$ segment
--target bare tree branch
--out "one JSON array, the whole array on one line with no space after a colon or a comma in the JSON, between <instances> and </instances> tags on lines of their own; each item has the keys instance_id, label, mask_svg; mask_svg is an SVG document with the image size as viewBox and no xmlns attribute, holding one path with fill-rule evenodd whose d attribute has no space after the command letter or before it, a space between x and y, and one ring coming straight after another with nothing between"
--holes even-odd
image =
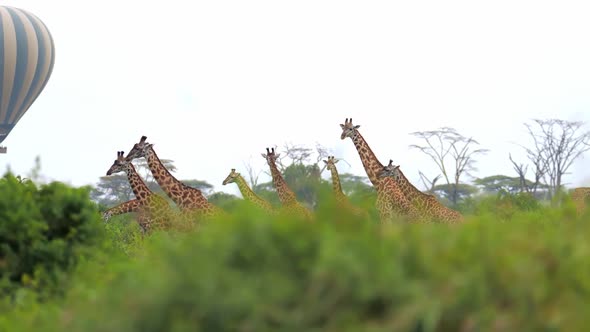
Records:
<instances>
[{"instance_id":1,"label":"bare tree branch","mask_svg":"<svg viewBox=\"0 0 590 332\"><path fill-rule=\"evenodd\" d=\"M413 144L408 147L419 150L431 158L440 170L442 176L445 180L448 188L454 188L450 198L455 205L458 198L457 191L462 175L469 175L472 171L476 170L474 156L477 154L485 154L490 150L481 148L476 149L472 149L472 146L480 144L474 139L465 137L459 133L454 128L448 127L442 127L437 130L410 133L426 142L422 145ZM447 160L449 156L452 158L452 165L451 169L447 164ZM427 178L421 174L422 181L426 185Z\"/></svg>"},{"instance_id":2,"label":"bare tree branch","mask_svg":"<svg viewBox=\"0 0 590 332\"><path fill-rule=\"evenodd\" d=\"M527 129L529 134L533 140L533 147L529 148L523 147L527 153L527 157L536 167L535 182L537 185L541 178L548 185L551 198L563 188L563 175L568 174L568 169L572 166L573 162L590 149L590 131L584 131L580 132L585 122L554 119L532 119L532 124L524 123Z\"/></svg>"},{"instance_id":3,"label":"bare tree branch","mask_svg":"<svg viewBox=\"0 0 590 332\"><path fill-rule=\"evenodd\" d=\"M419 171L419 175L422 182L425 188L427 193L433 193L436 185L436 182L440 179L441 175L440 174L435 177L431 180L429 180L425 174L423 172Z\"/></svg>"}]
</instances>

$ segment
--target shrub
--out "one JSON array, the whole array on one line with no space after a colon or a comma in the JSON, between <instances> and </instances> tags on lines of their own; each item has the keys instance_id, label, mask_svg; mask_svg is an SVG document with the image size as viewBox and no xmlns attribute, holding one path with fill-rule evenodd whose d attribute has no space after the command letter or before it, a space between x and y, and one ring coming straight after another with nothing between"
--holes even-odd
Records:
<instances>
[{"instance_id":1,"label":"shrub","mask_svg":"<svg viewBox=\"0 0 590 332\"><path fill-rule=\"evenodd\" d=\"M63 272L69 270L79 259L83 258L88 247L98 243L102 237L103 231L96 205L90 201L88 188L71 188L62 183L55 182L37 187L32 181L23 181L9 173L0 179L0 295L13 295L19 288L24 287L37 291L42 295L52 294L60 290L58 282Z\"/></svg>"},{"instance_id":2,"label":"shrub","mask_svg":"<svg viewBox=\"0 0 590 332\"><path fill-rule=\"evenodd\" d=\"M85 297L70 298L64 310L70 319L51 325L57 330L109 331L377 331L579 330L590 324L590 318L586 314L590 267L587 261L590 249L585 243L590 234L588 225L580 221L560 224L551 216L540 216L537 212L517 211L513 216L517 223L488 222L495 216L485 215L457 227L442 225L394 225L382 228L368 222L348 222L340 217L332 222L322 219L313 223L296 220L275 220L261 214L240 211L230 218L209 223L201 228L199 233L180 236L158 233L146 239L146 253L128 264L90 299Z\"/></svg>"}]
</instances>

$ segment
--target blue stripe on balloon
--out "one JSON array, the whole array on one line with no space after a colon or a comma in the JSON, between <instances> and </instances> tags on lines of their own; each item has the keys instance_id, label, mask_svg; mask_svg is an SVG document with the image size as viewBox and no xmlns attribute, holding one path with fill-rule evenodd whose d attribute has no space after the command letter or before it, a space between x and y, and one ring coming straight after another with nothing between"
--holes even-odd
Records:
<instances>
[{"instance_id":1,"label":"blue stripe on balloon","mask_svg":"<svg viewBox=\"0 0 590 332\"><path fill-rule=\"evenodd\" d=\"M49 37L49 43L51 47L51 55L50 59L51 63L49 68L48 69L45 79L41 87L41 88L40 92L44 89L51 75L54 66L55 60L55 48L53 39L49 31L45 25L41 22L46 30ZM34 102L40 93L32 100Z\"/></svg>"},{"instance_id":2,"label":"blue stripe on balloon","mask_svg":"<svg viewBox=\"0 0 590 332\"><path fill-rule=\"evenodd\" d=\"M28 49L26 33L23 23L16 13L14 9L10 8L6 8L12 18L14 24L17 49L17 58L13 83L13 88L8 107L6 121L9 121L13 112L23 85L28 63Z\"/></svg>"},{"instance_id":3,"label":"blue stripe on balloon","mask_svg":"<svg viewBox=\"0 0 590 332\"><path fill-rule=\"evenodd\" d=\"M47 60L47 47L46 42L43 38L42 32L43 28L38 25L35 17L28 13L23 11L23 13L28 19L32 25L34 29L37 38L38 48L38 59L37 64L32 82L21 107L18 114L26 112L29 105L31 105L35 97L36 97L35 92L36 91L40 92L42 90L37 90L38 87L46 77L44 75L43 69Z\"/></svg>"},{"instance_id":4,"label":"blue stripe on balloon","mask_svg":"<svg viewBox=\"0 0 590 332\"><path fill-rule=\"evenodd\" d=\"M0 104L4 97L3 94L3 88L2 88L4 83L3 81L4 73L4 69L5 59L4 52L0 52L0 84L0 96ZM4 28L2 22L0 22L0 45L4 45ZM5 119L0 119L0 124L5 122ZM0 106L0 110L1 110L1 106Z\"/></svg>"}]
</instances>

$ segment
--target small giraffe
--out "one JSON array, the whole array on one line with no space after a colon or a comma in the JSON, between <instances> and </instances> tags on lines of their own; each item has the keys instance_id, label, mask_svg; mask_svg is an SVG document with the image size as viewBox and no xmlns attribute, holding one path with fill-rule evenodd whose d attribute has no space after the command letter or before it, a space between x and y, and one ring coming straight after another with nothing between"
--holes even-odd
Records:
<instances>
[{"instance_id":1,"label":"small giraffe","mask_svg":"<svg viewBox=\"0 0 590 332\"><path fill-rule=\"evenodd\" d=\"M143 232L146 233L155 229L169 229L174 219L174 214L169 204L165 198L153 193L143 181L136 171L134 167L124 156L124 151L118 151L117 158L106 174L108 176L115 173L125 172L129 182L137 201L139 201L143 208L138 211L144 212L148 215L137 219Z\"/></svg>"},{"instance_id":2,"label":"small giraffe","mask_svg":"<svg viewBox=\"0 0 590 332\"><path fill-rule=\"evenodd\" d=\"M187 213L192 212L196 212L206 217L217 216L225 213L222 209L209 202L199 189L190 187L175 178L166 168L162 163L153 148L153 144L146 142L147 136L142 136L138 144L137 142L127 155L126 159L129 161L143 157L146 158L148 166L155 180L162 189L177 205L182 211Z\"/></svg>"},{"instance_id":3,"label":"small giraffe","mask_svg":"<svg viewBox=\"0 0 590 332\"><path fill-rule=\"evenodd\" d=\"M104 211L102 215L104 222L108 222L111 217L122 214L136 212L142 207L141 202L137 199L133 199L119 204Z\"/></svg>"},{"instance_id":4,"label":"small giraffe","mask_svg":"<svg viewBox=\"0 0 590 332\"><path fill-rule=\"evenodd\" d=\"M140 226L142 225L152 223L149 219L149 215L145 211L141 203L138 199L134 199L127 201L108 209L102 213L102 215L104 222L108 222L111 217L122 214L136 212L136 220Z\"/></svg>"},{"instance_id":5,"label":"small giraffe","mask_svg":"<svg viewBox=\"0 0 590 332\"><path fill-rule=\"evenodd\" d=\"M249 186L245 180L240 173L236 172L235 169L231 169L231 171L222 184L226 185L230 183L236 183L244 199L252 203L256 206L260 208L269 213L274 214L274 210L271 204L267 201L258 196Z\"/></svg>"},{"instance_id":6,"label":"small giraffe","mask_svg":"<svg viewBox=\"0 0 590 332\"><path fill-rule=\"evenodd\" d=\"M323 160L326 165L326 167L331 173L332 185L335 196L336 202L339 207L344 209L356 216L364 219L368 219L368 212L358 207L353 205L345 194L343 193L339 176L337 169L335 164L339 161L333 156L328 156L328 160Z\"/></svg>"},{"instance_id":7,"label":"small giraffe","mask_svg":"<svg viewBox=\"0 0 590 332\"><path fill-rule=\"evenodd\" d=\"M276 165L276 160L281 154L275 154L274 148L270 149L266 148L267 154L262 153L262 157L265 158L270 168L272 179L282 205L282 210L288 214L300 216L307 220L313 220L313 213L305 207L299 202L297 201L295 193L290 189Z\"/></svg>"},{"instance_id":8,"label":"small giraffe","mask_svg":"<svg viewBox=\"0 0 590 332\"><path fill-rule=\"evenodd\" d=\"M463 217L460 213L445 206L436 200L435 196L424 193L412 185L402 172L399 165L393 165L393 161L391 159L388 165L384 167L382 171L377 175L381 178L386 177L392 177L397 182L405 196L412 204L416 206L424 219L427 220L442 222L458 222L463 221Z\"/></svg>"},{"instance_id":9,"label":"small giraffe","mask_svg":"<svg viewBox=\"0 0 590 332\"><path fill-rule=\"evenodd\" d=\"M587 203L590 198L590 187L579 187L574 189L571 195L572 200L576 206L576 208L578 215L581 215L586 207L587 207Z\"/></svg>"},{"instance_id":10,"label":"small giraffe","mask_svg":"<svg viewBox=\"0 0 590 332\"><path fill-rule=\"evenodd\" d=\"M381 222L385 223L398 218L397 216L406 217L411 221L421 221L420 215L417 210L405 196L396 181L389 177L381 178L377 175L382 171L383 167L367 143L358 130L359 125L354 126L351 119L346 118L345 124L340 124L343 131L341 135L342 140L348 137L353 141L369 179L377 191L377 197L376 206L380 215Z\"/></svg>"}]
</instances>

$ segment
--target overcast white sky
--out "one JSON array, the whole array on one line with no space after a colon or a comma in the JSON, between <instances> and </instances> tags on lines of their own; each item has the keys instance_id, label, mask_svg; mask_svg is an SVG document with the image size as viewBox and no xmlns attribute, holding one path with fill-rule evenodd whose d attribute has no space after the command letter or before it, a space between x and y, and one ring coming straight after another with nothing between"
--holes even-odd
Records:
<instances>
[{"instance_id":1,"label":"overcast white sky","mask_svg":"<svg viewBox=\"0 0 590 332\"><path fill-rule=\"evenodd\" d=\"M95 184L111 165L119 149L126 152L145 134L160 157L175 160L177 178L206 180L218 190L238 194L237 187L220 185L232 167L245 174L244 163L250 161L257 170L268 170L261 153L268 147L288 142L313 146L317 141L351 164L339 163L339 171L366 175L351 140L340 141L340 123L351 116L382 162L393 159L414 183L419 186L418 169L435 176L434 164L407 145L419 142L408 133L448 126L476 139L491 152L478 158L479 177L497 174L514 175L507 153L525 161L522 150L512 142L529 142L523 123L535 117L590 121L590 2L563 1L307 1L126 1L5 0L1 4L27 9L46 23L55 41L56 59L53 74L44 91L4 142L9 154L0 155L0 171L9 165L16 174L27 174L40 155L43 176L77 185ZM590 153L574 164L565 180L571 186L590 185Z\"/></svg>"}]
</instances>

